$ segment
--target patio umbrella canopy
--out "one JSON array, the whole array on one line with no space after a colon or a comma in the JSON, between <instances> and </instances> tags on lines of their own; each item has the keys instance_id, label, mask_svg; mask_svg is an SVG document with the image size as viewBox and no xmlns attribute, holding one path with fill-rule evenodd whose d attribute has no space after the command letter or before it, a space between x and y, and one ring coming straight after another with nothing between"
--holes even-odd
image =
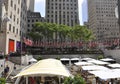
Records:
<instances>
[{"instance_id":1,"label":"patio umbrella canopy","mask_svg":"<svg viewBox=\"0 0 120 84\"><path fill-rule=\"evenodd\" d=\"M64 65L69 64L70 64L70 59L68 58L61 58L60 60Z\"/></svg>"},{"instance_id":2,"label":"patio umbrella canopy","mask_svg":"<svg viewBox=\"0 0 120 84\"><path fill-rule=\"evenodd\" d=\"M14 77L15 79L15 77L26 76L62 76L69 77L70 75L69 71L67 69L59 60L53 59L46 59L42 60L33 65L26 69L22 71Z\"/></svg>"},{"instance_id":3,"label":"patio umbrella canopy","mask_svg":"<svg viewBox=\"0 0 120 84\"><path fill-rule=\"evenodd\" d=\"M28 61L30 62L37 62L37 60L33 58Z\"/></svg>"},{"instance_id":4,"label":"patio umbrella canopy","mask_svg":"<svg viewBox=\"0 0 120 84\"><path fill-rule=\"evenodd\" d=\"M79 62L79 58L71 58L71 61L72 63Z\"/></svg>"}]
</instances>

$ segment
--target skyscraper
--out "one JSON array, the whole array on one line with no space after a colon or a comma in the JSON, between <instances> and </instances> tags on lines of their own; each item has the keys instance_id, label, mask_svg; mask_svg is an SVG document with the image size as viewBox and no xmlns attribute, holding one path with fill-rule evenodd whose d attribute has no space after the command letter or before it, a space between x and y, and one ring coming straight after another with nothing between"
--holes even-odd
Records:
<instances>
[{"instance_id":1,"label":"skyscraper","mask_svg":"<svg viewBox=\"0 0 120 84\"><path fill-rule=\"evenodd\" d=\"M33 12L34 12L34 8L35 0L27 0L27 10Z\"/></svg>"},{"instance_id":2,"label":"skyscraper","mask_svg":"<svg viewBox=\"0 0 120 84\"><path fill-rule=\"evenodd\" d=\"M88 16L89 24L89 28L92 29L93 32L96 37L97 40L107 40L111 38L111 39L114 38L118 38L120 34L119 30L118 21L116 17L115 16L115 8L117 4L117 0L88 0Z\"/></svg>"},{"instance_id":3,"label":"skyscraper","mask_svg":"<svg viewBox=\"0 0 120 84\"><path fill-rule=\"evenodd\" d=\"M46 0L46 21L49 22L53 23L62 24L70 26L75 26L73 25L79 24L78 8L78 0Z\"/></svg>"},{"instance_id":4,"label":"skyscraper","mask_svg":"<svg viewBox=\"0 0 120 84\"><path fill-rule=\"evenodd\" d=\"M27 32L30 32L32 28L33 28L35 23L38 22L45 22L44 16L43 18L39 12L32 12L28 11L27 18Z\"/></svg>"}]
</instances>

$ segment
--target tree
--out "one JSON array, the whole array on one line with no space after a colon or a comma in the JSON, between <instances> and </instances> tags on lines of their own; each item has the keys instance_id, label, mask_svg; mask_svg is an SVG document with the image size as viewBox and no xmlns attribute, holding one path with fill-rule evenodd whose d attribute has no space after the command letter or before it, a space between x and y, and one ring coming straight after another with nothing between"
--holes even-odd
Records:
<instances>
[{"instance_id":1,"label":"tree","mask_svg":"<svg viewBox=\"0 0 120 84\"><path fill-rule=\"evenodd\" d=\"M65 84L85 84L85 82L81 76L79 75L75 75L77 76L72 77L74 78L70 77L65 78L64 83Z\"/></svg>"},{"instance_id":2,"label":"tree","mask_svg":"<svg viewBox=\"0 0 120 84\"><path fill-rule=\"evenodd\" d=\"M71 27L61 24L59 25L54 23L38 22L36 24L35 22L33 29L27 34L32 38L33 38L34 41L43 41L48 42L52 41L55 42L53 41L58 42L63 42L67 40L68 41L67 39L69 39L69 41L82 41L87 42L93 39L94 37L91 31L92 30L87 29L87 27L85 26L75 25L77 26Z\"/></svg>"}]
</instances>

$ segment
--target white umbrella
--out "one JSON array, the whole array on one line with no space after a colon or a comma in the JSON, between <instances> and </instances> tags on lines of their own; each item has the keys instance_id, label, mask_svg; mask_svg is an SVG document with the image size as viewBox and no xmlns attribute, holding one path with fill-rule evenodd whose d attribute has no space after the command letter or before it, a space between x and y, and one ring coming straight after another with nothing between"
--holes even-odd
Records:
<instances>
[{"instance_id":1,"label":"white umbrella","mask_svg":"<svg viewBox=\"0 0 120 84\"><path fill-rule=\"evenodd\" d=\"M46 60L42 60L38 62L35 64L34 64L28 68L22 71L13 78L24 76L62 76L69 77L71 75L69 71L67 69L60 61L61 60L51 59L44 59Z\"/></svg>"},{"instance_id":2,"label":"white umbrella","mask_svg":"<svg viewBox=\"0 0 120 84\"><path fill-rule=\"evenodd\" d=\"M67 58L62 58L59 60L64 61L69 61L71 59Z\"/></svg>"},{"instance_id":3,"label":"white umbrella","mask_svg":"<svg viewBox=\"0 0 120 84\"><path fill-rule=\"evenodd\" d=\"M71 60L78 60L79 62L79 58L71 58Z\"/></svg>"},{"instance_id":4,"label":"white umbrella","mask_svg":"<svg viewBox=\"0 0 120 84\"><path fill-rule=\"evenodd\" d=\"M37 62L37 60L33 58L28 61L30 62Z\"/></svg>"}]
</instances>

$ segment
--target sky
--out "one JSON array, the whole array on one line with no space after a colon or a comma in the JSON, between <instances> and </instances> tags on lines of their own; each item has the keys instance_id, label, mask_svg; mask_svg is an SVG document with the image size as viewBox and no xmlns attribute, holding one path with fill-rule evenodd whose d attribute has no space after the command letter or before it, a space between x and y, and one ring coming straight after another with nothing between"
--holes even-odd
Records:
<instances>
[{"instance_id":1,"label":"sky","mask_svg":"<svg viewBox=\"0 0 120 84\"><path fill-rule=\"evenodd\" d=\"M45 0L35 0L35 12L40 12L42 17L46 16L45 15ZM84 13L86 12L84 8L82 8L82 4L84 0L77 0L79 1L78 6L79 4L79 16L80 24L83 25L83 22L86 21L86 18L83 18L86 16L82 17L84 14L82 14L82 10Z\"/></svg>"}]
</instances>

